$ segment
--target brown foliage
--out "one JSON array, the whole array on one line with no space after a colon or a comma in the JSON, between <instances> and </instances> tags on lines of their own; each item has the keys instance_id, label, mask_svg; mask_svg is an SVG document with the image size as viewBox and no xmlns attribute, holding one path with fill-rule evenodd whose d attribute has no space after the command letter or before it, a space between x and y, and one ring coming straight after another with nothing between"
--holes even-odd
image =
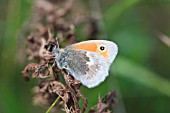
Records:
<instances>
[{"instance_id":1,"label":"brown foliage","mask_svg":"<svg viewBox=\"0 0 170 113\"><path fill-rule=\"evenodd\" d=\"M54 43L59 45L57 46L69 45L76 42L75 26L79 24L85 23L90 25L89 31L87 32L86 36L90 38L98 35L99 31L95 19L88 16L89 15L78 17L72 18L68 18L70 14L74 15L76 13L71 10L75 1L71 0L37 0L33 9L33 13L29 23L27 27L26 33L27 53L29 60L37 60L39 63L32 63L27 65L22 73L23 73L25 79L28 80L30 79L30 73L32 78L37 78L39 81L38 85L34 87L34 92L35 96L33 100L35 105L41 105L49 107L53 103L55 99L59 96L60 98L55 107L56 110L60 110L63 108L68 113L76 113L85 112L88 105L87 99L83 95L80 91L81 83L73 78L73 77L69 75L63 70L58 69L55 64L53 67L54 62L54 58L51 52L52 48L52 45L49 45L49 42ZM108 94L103 102L100 98L96 109L92 108L88 113L95 113L93 112L102 113L107 113L111 112L106 108L114 104L115 104L115 92L113 92ZM84 106L81 111L78 102L81 97L84 101ZM64 78L65 82L62 81L61 74ZM57 36L57 41L56 39Z\"/></svg>"}]
</instances>

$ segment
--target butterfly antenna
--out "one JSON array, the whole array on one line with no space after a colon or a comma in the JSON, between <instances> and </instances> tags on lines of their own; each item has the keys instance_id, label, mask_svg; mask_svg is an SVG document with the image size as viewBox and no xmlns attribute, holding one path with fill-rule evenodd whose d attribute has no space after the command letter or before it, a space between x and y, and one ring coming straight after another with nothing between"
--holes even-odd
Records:
<instances>
[{"instance_id":1,"label":"butterfly antenna","mask_svg":"<svg viewBox=\"0 0 170 113\"><path fill-rule=\"evenodd\" d=\"M56 43L59 49L59 40L57 36L56 38Z\"/></svg>"},{"instance_id":2,"label":"butterfly antenna","mask_svg":"<svg viewBox=\"0 0 170 113\"><path fill-rule=\"evenodd\" d=\"M52 37L52 33L50 29L48 29L48 35L49 39L52 39L53 35Z\"/></svg>"},{"instance_id":3,"label":"butterfly antenna","mask_svg":"<svg viewBox=\"0 0 170 113\"><path fill-rule=\"evenodd\" d=\"M52 45L56 48L59 48L58 38L56 38L56 43L52 42L50 42L51 39L52 41L53 37L52 33L50 29L48 29L48 34L49 40L48 39L49 43L46 45Z\"/></svg>"},{"instance_id":4,"label":"butterfly antenna","mask_svg":"<svg viewBox=\"0 0 170 113\"><path fill-rule=\"evenodd\" d=\"M53 65L52 63L52 68L56 65L56 61L54 61Z\"/></svg>"}]
</instances>

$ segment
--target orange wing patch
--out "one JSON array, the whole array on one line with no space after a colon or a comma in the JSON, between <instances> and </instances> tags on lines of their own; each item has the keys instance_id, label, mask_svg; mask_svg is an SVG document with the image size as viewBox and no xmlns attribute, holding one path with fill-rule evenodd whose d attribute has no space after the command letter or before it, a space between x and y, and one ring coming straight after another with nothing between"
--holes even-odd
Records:
<instances>
[{"instance_id":1,"label":"orange wing patch","mask_svg":"<svg viewBox=\"0 0 170 113\"><path fill-rule=\"evenodd\" d=\"M108 59L108 55L109 57L108 53L108 49L106 47L106 51L102 52L103 51L100 51L98 46L99 46L103 43L96 43L90 42L92 43L87 43L75 44L77 45L73 46L72 45L73 49L78 50L85 50L93 52L95 52L101 55L107 59Z\"/></svg>"},{"instance_id":2,"label":"orange wing patch","mask_svg":"<svg viewBox=\"0 0 170 113\"><path fill-rule=\"evenodd\" d=\"M98 53L105 57L107 60L109 58L108 51L107 47L105 52L101 52L99 49L97 52Z\"/></svg>"},{"instance_id":3,"label":"orange wing patch","mask_svg":"<svg viewBox=\"0 0 170 113\"><path fill-rule=\"evenodd\" d=\"M73 49L80 50L85 50L95 52L97 51L97 47L96 43L83 43L81 44L75 44L77 45L73 46Z\"/></svg>"}]
</instances>

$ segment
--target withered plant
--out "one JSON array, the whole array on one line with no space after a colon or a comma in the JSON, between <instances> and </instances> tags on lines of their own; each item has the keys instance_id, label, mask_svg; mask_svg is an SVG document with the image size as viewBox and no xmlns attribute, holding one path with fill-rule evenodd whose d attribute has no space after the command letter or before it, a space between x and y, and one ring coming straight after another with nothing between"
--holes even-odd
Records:
<instances>
[{"instance_id":1,"label":"withered plant","mask_svg":"<svg viewBox=\"0 0 170 113\"><path fill-rule=\"evenodd\" d=\"M35 0L35 1L31 17L27 25L26 24L26 29L24 33L26 37L26 51L28 56L28 60L35 61L38 63L32 63L27 65L23 71L23 75L26 80L30 80L30 77L38 79L38 85L34 87L34 91L35 97L34 95L33 101L35 105L41 105L47 107L53 106L52 111L58 111L63 110L68 113L84 113L88 105L88 100L83 95L80 91L81 83L75 79L70 75L67 74L64 70L60 70L56 65L53 65L55 60L52 51L53 45L48 43L58 44L59 47L64 47L78 41L78 38L76 37L75 28L76 27L81 24L86 31L83 35L84 35L89 39L94 39L99 35L100 31L97 24L97 18L90 16L87 12L81 15L77 15L75 5L82 5L81 1L67 0ZM96 106L90 109L89 113L108 113L112 112L107 107L114 105L115 101L116 94L114 91L107 94L102 100L100 97ZM80 98L84 100L84 105L81 110L78 102ZM57 104L53 105L54 101Z\"/></svg>"}]
</instances>

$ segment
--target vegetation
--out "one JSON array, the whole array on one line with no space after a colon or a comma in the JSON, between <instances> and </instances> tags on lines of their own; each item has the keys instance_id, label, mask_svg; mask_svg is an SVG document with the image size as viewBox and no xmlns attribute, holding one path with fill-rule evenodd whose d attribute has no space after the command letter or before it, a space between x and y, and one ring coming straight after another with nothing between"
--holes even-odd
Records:
<instances>
[{"instance_id":1,"label":"vegetation","mask_svg":"<svg viewBox=\"0 0 170 113\"><path fill-rule=\"evenodd\" d=\"M113 90L117 91L116 104L110 109L115 113L166 113L170 112L169 106L170 104L170 82L169 78L170 72L169 70L170 66L170 41L169 34L170 24L170 0L119 0L115 1L107 0L103 0L97 1L93 0L89 1L82 0L78 1L75 0L70 13L64 18L68 22L76 17L82 17L76 19L77 24L75 27L75 34L74 41L81 41L91 39L105 39L113 41L119 46L119 53L110 70L110 74L104 83L95 88L91 89L81 86L81 92L88 101L87 112L92 107L98 103L98 96L102 98L109 92ZM29 46L27 41L30 32L34 31L30 26L35 12L32 11L35 6L35 1L25 0L0 0L0 6L1 10L0 17L0 80L0 113L40 113L45 112L49 107L39 106L34 106L32 98L35 96L32 90L38 83L38 79L31 79L28 83L24 80L21 72L27 64L34 63L39 63L38 60L33 57L29 57L30 55L27 50ZM65 39L60 43L63 48L68 44L67 39ZM83 107L84 102L82 98L79 102L81 109ZM56 0L48 0L53 2ZM92 21L95 17L96 21ZM60 33L58 31L55 36ZM55 31L51 32L55 34ZM60 2L60 0L55 1ZM44 23L45 25L49 23Z\"/></svg>"}]
</instances>

